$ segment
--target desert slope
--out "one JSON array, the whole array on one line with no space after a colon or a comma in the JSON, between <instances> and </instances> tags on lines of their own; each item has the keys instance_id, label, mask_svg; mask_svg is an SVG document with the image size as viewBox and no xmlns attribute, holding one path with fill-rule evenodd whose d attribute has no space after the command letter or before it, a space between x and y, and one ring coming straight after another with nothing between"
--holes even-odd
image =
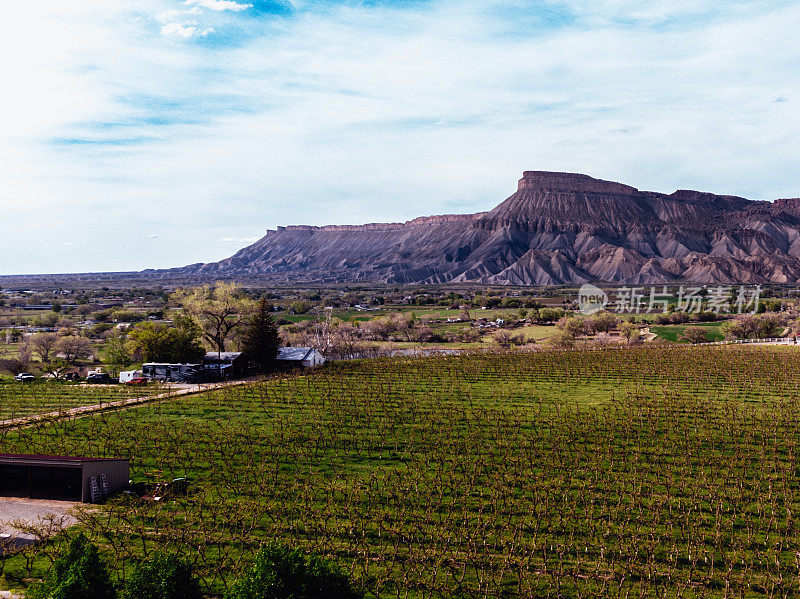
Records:
<instances>
[{"instance_id":1,"label":"desert slope","mask_svg":"<svg viewBox=\"0 0 800 599\"><path fill-rule=\"evenodd\" d=\"M668 195L638 190L627 185L600 180L581 174L525 171L516 192L488 213L425 217L402 223L372 224L356 226L283 226L227 259L215 263L199 264L171 271L176 274L204 277L258 276L268 280L338 282L360 280L393 283L475 282L522 285L549 285L597 280L631 284L682 282L715 283L792 283L800 281L800 198L763 202L682 189Z\"/></svg>"}]
</instances>

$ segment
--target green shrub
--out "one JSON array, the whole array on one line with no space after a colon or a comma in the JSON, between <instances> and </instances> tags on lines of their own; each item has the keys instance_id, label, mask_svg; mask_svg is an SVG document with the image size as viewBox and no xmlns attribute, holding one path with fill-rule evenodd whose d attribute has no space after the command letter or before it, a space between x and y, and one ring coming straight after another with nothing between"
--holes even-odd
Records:
<instances>
[{"instance_id":1,"label":"green shrub","mask_svg":"<svg viewBox=\"0 0 800 599\"><path fill-rule=\"evenodd\" d=\"M100 557L97 547L92 544L81 534L71 540L66 553L57 559L44 581L32 586L26 594L26 599L116 599L116 593L110 580L107 567Z\"/></svg>"},{"instance_id":2,"label":"green shrub","mask_svg":"<svg viewBox=\"0 0 800 599\"><path fill-rule=\"evenodd\" d=\"M136 567L133 574L126 584L124 599L201 599L202 595L196 579L193 575L191 566L176 556L162 553L158 553Z\"/></svg>"},{"instance_id":3,"label":"green shrub","mask_svg":"<svg viewBox=\"0 0 800 599\"><path fill-rule=\"evenodd\" d=\"M364 594L355 589L348 577L336 566L316 556L305 556L300 549L291 550L277 545L270 545L261 549L257 555L254 565L235 584L225 599L360 599Z\"/></svg>"}]
</instances>

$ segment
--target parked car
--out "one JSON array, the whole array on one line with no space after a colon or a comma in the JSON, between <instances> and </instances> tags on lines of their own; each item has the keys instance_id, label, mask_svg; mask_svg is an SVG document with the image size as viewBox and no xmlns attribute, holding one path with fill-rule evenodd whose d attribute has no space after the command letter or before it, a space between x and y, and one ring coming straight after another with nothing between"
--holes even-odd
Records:
<instances>
[{"instance_id":1,"label":"parked car","mask_svg":"<svg viewBox=\"0 0 800 599\"><path fill-rule=\"evenodd\" d=\"M149 378L145 377L137 377L127 380L125 384L130 385L144 385L150 382Z\"/></svg>"},{"instance_id":2,"label":"parked car","mask_svg":"<svg viewBox=\"0 0 800 599\"><path fill-rule=\"evenodd\" d=\"M24 382L31 381L35 379L35 376L30 373L24 372L17 374L14 378L18 381Z\"/></svg>"},{"instance_id":3,"label":"parked car","mask_svg":"<svg viewBox=\"0 0 800 599\"><path fill-rule=\"evenodd\" d=\"M86 381L88 383L110 383L111 381L110 376L106 373L92 373L87 376Z\"/></svg>"}]
</instances>

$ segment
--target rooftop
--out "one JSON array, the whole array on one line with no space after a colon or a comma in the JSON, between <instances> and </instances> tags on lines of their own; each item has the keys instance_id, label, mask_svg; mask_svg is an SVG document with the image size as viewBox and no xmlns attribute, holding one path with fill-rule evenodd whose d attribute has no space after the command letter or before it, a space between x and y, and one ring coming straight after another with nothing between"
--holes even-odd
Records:
<instances>
[{"instance_id":1,"label":"rooftop","mask_svg":"<svg viewBox=\"0 0 800 599\"><path fill-rule=\"evenodd\" d=\"M109 461L127 461L127 458L108 458L96 457L74 456L63 456L36 454L16 454L0 453L0 464L19 464L39 462L59 462L63 463L67 462L76 464L81 463Z\"/></svg>"},{"instance_id":2,"label":"rooftop","mask_svg":"<svg viewBox=\"0 0 800 599\"><path fill-rule=\"evenodd\" d=\"M314 351L313 348L307 347L283 347L278 350L277 360L300 361L305 360L310 353Z\"/></svg>"}]
</instances>

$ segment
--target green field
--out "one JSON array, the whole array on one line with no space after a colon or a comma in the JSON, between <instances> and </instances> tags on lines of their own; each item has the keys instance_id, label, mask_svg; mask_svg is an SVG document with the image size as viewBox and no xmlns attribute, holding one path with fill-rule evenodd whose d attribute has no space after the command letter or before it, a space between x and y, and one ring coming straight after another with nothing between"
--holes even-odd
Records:
<instances>
[{"instance_id":1,"label":"green field","mask_svg":"<svg viewBox=\"0 0 800 599\"><path fill-rule=\"evenodd\" d=\"M145 552L157 547L183 552L203 575L207 592L220 595L263 541L274 539L335 559L376 597L593 597L598 596L707 597L796 596L798 587L800 488L800 354L763 348L641 347L609 350L482 354L330 364L316 373L221 390L128 410L39 426L17 433L0 431L0 452L82 454L129 457L134 481L156 482L186 475L193 481L189 496L159 501L117 498L102 509L84 513L82 526L100 545L119 576ZM31 575L23 555L7 561L5 575L13 583ZM29 563L35 575L50 560L45 556Z\"/></svg>"},{"instance_id":2,"label":"green field","mask_svg":"<svg viewBox=\"0 0 800 599\"><path fill-rule=\"evenodd\" d=\"M650 330L657 335L665 340L673 342L687 343L680 338L687 328L704 328L710 341L720 341L724 340L724 336L720 330L720 322L715 323L695 324L671 325L661 325L651 326Z\"/></svg>"},{"instance_id":3,"label":"green field","mask_svg":"<svg viewBox=\"0 0 800 599\"><path fill-rule=\"evenodd\" d=\"M86 405L92 405L111 402L133 397L145 396L164 391L160 386L153 384L144 386L108 385L94 385L42 379L30 382L21 383L9 378L0 378L0 420L60 411Z\"/></svg>"}]
</instances>

